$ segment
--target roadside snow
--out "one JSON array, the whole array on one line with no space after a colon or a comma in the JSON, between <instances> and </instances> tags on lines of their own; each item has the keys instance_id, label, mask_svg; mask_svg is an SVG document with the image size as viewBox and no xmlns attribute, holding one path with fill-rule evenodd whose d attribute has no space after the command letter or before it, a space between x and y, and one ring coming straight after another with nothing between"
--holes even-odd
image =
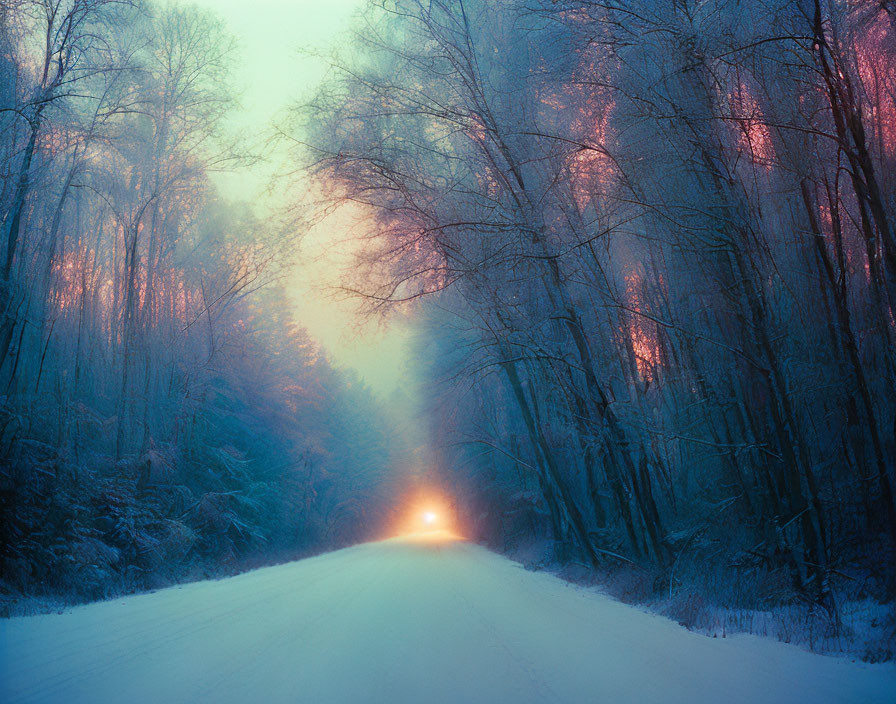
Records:
<instances>
[{"instance_id":1,"label":"roadside snow","mask_svg":"<svg viewBox=\"0 0 896 704\"><path fill-rule=\"evenodd\" d=\"M11 619L0 623L0 702L19 702L389 702L431 704L442 702L603 702L610 704L670 702L774 703L779 702L896 702L896 666L858 663L814 655L791 646L747 635L714 640L685 630L674 623L521 566L477 546L442 535L372 543L215 582L203 582L74 609L64 614Z\"/></svg>"}]
</instances>

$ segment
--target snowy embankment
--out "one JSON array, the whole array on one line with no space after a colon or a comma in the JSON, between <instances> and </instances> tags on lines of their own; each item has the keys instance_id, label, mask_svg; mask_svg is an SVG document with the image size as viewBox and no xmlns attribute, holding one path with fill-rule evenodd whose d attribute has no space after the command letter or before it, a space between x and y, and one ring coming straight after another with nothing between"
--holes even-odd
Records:
<instances>
[{"instance_id":1,"label":"snowy embankment","mask_svg":"<svg viewBox=\"0 0 896 704\"><path fill-rule=\"evenodd\" d=\"M5 702L375 702L604 702L611 704L662 702L762 702L862 702L896 702L896 666L858 663L814 655L792 646L750 636L715 639L688 632L674 623L541 573L534 573L483 548L442 535L372 543L215 582L202 582L73 609L65 614L12 619L0 623L0 701Z\"/></svg>"}]
</instances>

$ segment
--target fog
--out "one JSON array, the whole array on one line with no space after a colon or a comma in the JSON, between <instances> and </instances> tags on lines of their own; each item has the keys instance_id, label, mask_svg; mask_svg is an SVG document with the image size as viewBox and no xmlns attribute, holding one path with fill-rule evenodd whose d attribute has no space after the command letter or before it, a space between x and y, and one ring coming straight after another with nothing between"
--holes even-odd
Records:
<instances>
[{"instance_id":1,"label":"fog","mask_svg":"<svg viewBox=\"0 0 896 704\"><path fill-rule=\"evenodd\" d=\"M416 495L440 496L467 537L542 568L583 571L622 598L652 605L689 626L752 621L733 615L777 610L782 629L813 649L859 648L868 660L893 657L857 604L888 605L883 631L894 624L896 401L896 11L889 2L707 0L382 2L165 4L100 0L13 0L0 14L0 207L4 253L0 261L0 451L3 485L4 587L16 604L35 598L90 599L282 560L385 535L404 522Z\"/></svg>"}]
</instances>

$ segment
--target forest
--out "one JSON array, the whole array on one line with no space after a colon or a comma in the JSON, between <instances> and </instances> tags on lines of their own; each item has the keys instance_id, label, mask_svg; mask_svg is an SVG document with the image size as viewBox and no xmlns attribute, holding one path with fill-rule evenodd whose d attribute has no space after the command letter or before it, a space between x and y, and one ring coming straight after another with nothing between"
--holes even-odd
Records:
<instances>
[{"instance_id":1,"label":"forest","mask_svg":"<svg viewBox=\"0 0 896 704\"><path fill-rule=\"evenodd\" d=\"M274 222L259 221L249 208L220 199L210 175L252 157L220 124L235 102L227 80L236 56L234 43L217 17L199 9L106 0L3 1L0 11L0 206L4 245L0 278L0 602L8 613L23 596L90 600L235 570L357 540L367 534L368 513L382 498L383 475L391 453L370 393L351 374L333 369L294 319L281 287L291 244Z\"/></svg>"},{"instance_id":2,"label":"forest","mask_svg":"<svg viewBox=\"0 0 896 704\"><path fill-rule=\"evenodd\" d=\"M372 309L419 304L421 349L431 421L443 436L444 460L483 537L506 549L539 535L552 538L555 558L614 573L626 568L642 576L622 588L686 596L678 611L695 608L688 595L751 608L807 603L837 631L839 598L893 599L896 527L894 496L894 304L896 292L896 3L873 0L673 0L465 2L408 0L374 3L351 49L335 59L336 72L305 113L309 169L334 189L333 203L363 204L372 218L362 293Z\"/></svg>"},{"instance_id":3,"label":"forest","mask_svg":"<svg viewBox=\"0 0 896 704\"><path fill-rule=\"evenodd\" d=\"M244 168L256 157L224 123L239 101L227 83L239 50L215 14L191 7L113 0L3 0L0 13L0 345L0 605L9 613L24 598L89 600L232 571L378 537L414 464L454 503L463 535L511 555L538 552L533 566L573 570L638 603L665 599L665 612L689 626L706 626L707 606L764 611L795 605L830 639L849 631L849 603L888 604L881 643L866 659L893 659L896 636L896 130L896 2L873 0L373 0L362 4L313 98L295 104L270 147L290 156L292 185L276 218L219 195L214 174ZM417 447L387 410L391 402L332 360L297 319L283 290L300 238L335 214L352 212L362 233L340 287L367 320L406 316L414 329L413 360L403 391L414 397Z\"/></svg>"}]
</instances>

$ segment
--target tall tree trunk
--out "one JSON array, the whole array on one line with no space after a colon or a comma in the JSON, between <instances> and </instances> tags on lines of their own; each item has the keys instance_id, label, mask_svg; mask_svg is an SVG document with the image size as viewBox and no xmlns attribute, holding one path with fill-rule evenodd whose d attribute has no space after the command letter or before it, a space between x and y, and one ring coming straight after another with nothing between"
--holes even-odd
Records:
<instances>
[{"instance_id":1,"label":"tall tree trunk","mask_svg":"<svg viewBox=\"0 0 896 704\"><path fill-rule=\"evenodd\" d=\"M866 426L871 442L874 454L877 479L880 489L884 515L894 545L896 545L896 504L886 462L886 453L879 429L879 421L877 417L853 330L847 301L839 293L835 271L824 242L824 237L818 222L815 203L807 179L801 181L801 191L813 238L828 282L832 290L842 347L846 352L849 365L857 387L858 393L866 418Z\"/></svg>"},{"instance_id":2,"label":"tall tree trunk","mask_svg":"<svg viewBox=\"0 0 896 704\"><path fill-rule=\"evenodd\" d=\"M534 448L542 457L550 479L559 492L563 507L579 547L585 557L592 566L599 565L599 558L590 540L584 520L572 494L556 463L553 453L543 434L541 428L537 426L527 399L514 362L510 361L501 361L501 365L516 400ZM509 360L509 356L505 354L504 359Z\"/></svg>"}]
</instances>

